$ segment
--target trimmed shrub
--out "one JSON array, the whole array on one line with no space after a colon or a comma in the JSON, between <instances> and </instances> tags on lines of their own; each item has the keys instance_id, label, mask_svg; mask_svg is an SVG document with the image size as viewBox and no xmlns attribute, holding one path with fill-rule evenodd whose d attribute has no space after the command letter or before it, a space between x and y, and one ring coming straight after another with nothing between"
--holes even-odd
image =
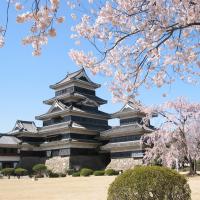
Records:
<instances>
[{"instance_id":1,"label":"trimmed shrub","mask_svg":"<svg viewBox=\"0 0 200 200\"><path fill-rule=\"evenodd\" d=\"M14 171L15 175L17 175L19 179L21 176L24 176L28 174L28 170L27 170L23 168L16 168Z\"/></svg>"},{"instance_id":2,"label":"trimmed shrub","mask_svg":"<svg viewBox=\"0 0 200 200\"><path fill-rule=\"evenodd\" d=\"M8 177L10 180L10 176L14 174L14 168L5 168L1 170L1 172L4 176L8 176Z\"/></svg>"},{"instance_id":3,"label":"trimmed shrub","mask_svg":"<svg viewBox=\"0 0 200 200\"><path fill-rule=\"evenodd\" d=\"M106 171L100 170L98 171L94 171L93 175L96 176L104 176L105 172Z\"/></svg>"},{"instance_id":4,"label":"trimmed shrub","mask_svg":"<svg viewBox=\"0 0 200 200\"><path fill-rule=\"evenodd\" d=\"M72 175L72 177L80 177L80 172L74 172Z\"/></svg>"},{"instance_id":5,"label":"trimmed shrub","mask_svg":"<svg viewBox=\"0 0 200 200\"><path fill-rule=\"evenodd\" d=\"M107 200L123 200L127 199L136 200L173 200L177 199L186 200L191 200L191 191L188 184L187 185L187 180L185 176L181 175L175 171L167 168L156 166L142 166L140 167L136 167L133 169L128 170L121 175L116 178L114 182L110 186L108 192L108 196Z\"/></svg>"},{"instance_id":6,"label":"trimmed shrub","mask_svg":"<svg viewBox=\"0 0 200 200\"><path fill-rule=\"evenodd\" d=\"M93 170L92 169L85 168L81 169L80 174L80 175L85 177L89 176L93 174Z\"/></svg>"},{"instance_id":7,"label":"trimmed shrub","mask_svg":"<svg viewBox=\"0 0 200 200\"><path fill-rule=\"evenodd\" d=\"M37 164L35 165L34 165L32 169L33 169L33 170L38 176L42 176L46 173L47 169L47 167L43 164Z\"/></svg>"},{"instance_id":8,"label":"trimmed shrub","mask_svg":"<svg viewBox=\"0 0 200 200\"><path fill-rule=\"evenodd\" d=\"M105 175L112 176L118 175L119 173L119 172L113 169L108 169L105 171Z\"/></svg>"},{"instance_id":9,"label":"trimmed shrub","mask_svg":"<svg viewBox=\"0 0 200 200\"><path fill-rule=\"evenodd\" d=\"M67 169L66 172L67 175L71 175L76 172L74 169Z\"/></svg>"},{"instance_id":10,"label":"trimmed shrub","mask_svg":"<svg viewBox=\"0 0 200 200\"><path fill-rule=\"evenodd\" d=\"M64 173L59 173L59 177L66 177L66 174Z\"/></svg>"}]
</instances>

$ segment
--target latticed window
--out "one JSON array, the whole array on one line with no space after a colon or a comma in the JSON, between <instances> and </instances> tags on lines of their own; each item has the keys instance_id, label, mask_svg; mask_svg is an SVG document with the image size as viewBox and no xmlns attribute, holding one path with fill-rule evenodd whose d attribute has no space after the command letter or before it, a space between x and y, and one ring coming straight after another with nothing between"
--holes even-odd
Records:
<instances>
[{"instance_id":1,"label":"latticed window","mask_svg":"<svg viewBox=\"0 0 200 200\"><path fill-rule=\"evenodd\" d=\"M59 96L67 93L72 93L74 91L74 87L68 87L70 88L66 88L55 92L55 96Z\"/></svg>"},{"instance_id":2,"label":"latticed window","mask_svg":"<svg viewBox=\"0 0 200 200\"><path fill-rule=\"evenodd\" d=\"M122 142L131 141L135 141L140 140L140 139L142 135L130 135L126 136L116 137L110 139L110 142L114 143L117 142Z\"/></svg>"},{"instance_id":3,"label":"latticed window","mask_svg":"<svg viewBox=\"0 0 200 200\"><path fill-rule=\"evenodd\" d=\"M120 122L121 125L132 124L137 123L141 123L142 119L140 118L129 118L127 119L121 119Z\"/></svg>"},{"instance_id":4,"label":"latticed window","mask_svg":"<svg viewBox=\"0 0 200 200\"><path fill-rule=\"evenodd\" d=\"M144 151L142 150L136 150L138 151L133 151L119 152L115 152L111 153L111 157L114 158L124 158L122 157L127 158L139 158L143 157L144 153Z\"/></svg>"}]
</instances>

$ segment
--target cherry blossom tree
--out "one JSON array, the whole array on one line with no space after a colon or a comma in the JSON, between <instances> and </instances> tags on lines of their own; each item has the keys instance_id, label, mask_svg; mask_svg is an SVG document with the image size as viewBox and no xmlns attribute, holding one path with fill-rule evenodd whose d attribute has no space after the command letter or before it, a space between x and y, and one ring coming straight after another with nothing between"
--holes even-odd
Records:
<instances>
[{"instance_id":1,"label":"cherry blossom tree","mask_svg":"<svg viewBox=\"0 0 200 200\"><path fill-rule=\"evenodd\" d=\"M192 103L188 102L185 98L179 98L173 102L168 102L163 105L157 107L152 109L153 113L157 113L161 119L161 123L159 128L153 133L149 135L144 136L143 140L143 144L147 147L145 155L144 160L147 164L151 163L155 161L163 165L170 167L174 166L176 162L180 163L188 163L190 167L190 174L196 174L196 160L200 159L200 104L196 103Z\"/></svg>"},{"instance_id":2,"label":"cherry blossom tree","mask_svg":"<svg viewBox=\"0 0 200 200\"><path fill-rule=\"evenodd\" d=\"M74 60L77 65L90 69L94 74L99 73L103 73L107 76L111 76L112 82L110 85L111 90L117 99L126 99L130 97L135 97L141 87L151 88L155 86L160 87L174 82L179 79L191 83L197 83L200 73L199 49L200 45L200 7L199 0L105 0L90 0L86 1L76 0L68 0L66 10L72 9L72 17L75 21L74 27L71 28L74 32L71 37L76 40L76 44L80 44L81 39L87 40L94 47L91 51L77 50L72 49L69 53L70 57ZM60 8L60 0L30 0L28 4L21 0L8 0L7 15L11 3L15 5L16 10L18 10L17 23L23 23L27 22L31 23L30 34L23 39L23 44L31 44L34 50L33 55L37 56L41 54L41 46L47 44L48 38L56 36L56 23L61 23L65 20L63 16L57 16ZM6 25L0 29L0 46L4 46L4 38L8 20L8 16Z\"/></svg>"}]
</instances>

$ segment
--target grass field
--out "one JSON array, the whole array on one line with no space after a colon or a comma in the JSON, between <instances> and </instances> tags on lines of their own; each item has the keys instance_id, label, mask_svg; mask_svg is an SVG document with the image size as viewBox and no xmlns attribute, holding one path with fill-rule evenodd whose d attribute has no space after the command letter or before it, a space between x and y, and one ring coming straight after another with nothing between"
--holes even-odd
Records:
<instances>
[{"instance_id":1,"label":"grass field","mask_svg":"<svg viewBox=\"0 0 200 200\"><path fill-rule=\"evenodd\" d=\"M0 180L0 200L106 200L107 192L109 185L116 177L111 177L105 176L101 177L97 177L91 176L93 177L77 177L55 178L51 178L53 179L48 178L40 179L37 181L33 181L32 179L26 178L18 180L19 179L11 179L9 180L5 178ZM200 177L189 178L189 183L192 190L192 200L200 200Z\"/></svg>"}]
</instances>

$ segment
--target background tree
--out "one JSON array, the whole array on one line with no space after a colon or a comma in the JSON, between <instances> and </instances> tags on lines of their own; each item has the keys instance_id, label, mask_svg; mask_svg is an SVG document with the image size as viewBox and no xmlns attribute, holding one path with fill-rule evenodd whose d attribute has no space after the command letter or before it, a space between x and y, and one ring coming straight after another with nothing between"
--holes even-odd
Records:
<instances>
[{"instance_id":1,"label":"background tree","mask_svg":"<svg viewBox=\"0 0 200 200\"><path fill-rule=\"evenodd\" d=\"M157 161L163 165L171 167L176 165L176 162L181 163L188 163L190 167L190 175L196 174L196 160L200 159L200 125L199 121L200 113L200 104L188 102L185 98L179 98L173 102L168 102L163 105L153 109L153 113L158 113L160 117L161 124L158 130L153 133L149 135L144 136L143 140L143 144L147 146L147 150L145 154L144 161L148 164L152 163L155 161Z\"/></svg>"}]
</instances>

